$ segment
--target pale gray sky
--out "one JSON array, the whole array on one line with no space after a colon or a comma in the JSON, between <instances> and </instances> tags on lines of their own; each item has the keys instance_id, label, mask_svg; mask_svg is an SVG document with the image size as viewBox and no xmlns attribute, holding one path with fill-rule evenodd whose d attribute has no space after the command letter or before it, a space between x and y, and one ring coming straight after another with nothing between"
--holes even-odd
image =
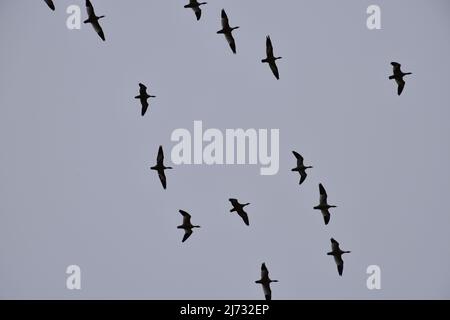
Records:
<instances>
[{"instance_id":1,"label":"pale gray sky","mask_svg":"<svg viewBox=\"0 0 450 320\"><path fill-rule=\"evenodd\" d=\"M449 105L448 75L450 71L450 5L448 1L280 0L275 7L272 0L216 0L203 7L203 17L198 23L192 11L183 8L188 0L164 1L92 1L98 15L107 15L101 22L107 39L104 44L89 25L71 32L65 25L67 5L79 4L85 19L84 0L56 0L56 12L51 12L42 0L6 1L0 3L0 298L264 299L261 287L253 282L259 278L261 262L266 262L272 277L281 281L272 286L274 299L345 298L450 298L449 211L444 204L450 194ZM155 172L148 168L154 164L158 146L162 143L168 156L173 144L169 139L174 128L192 129L194 120L202 120L205 128L280 128L280 172L274 176L260 176L258 166L178 166L168 173L168 190L163 190ZM238 54L234 56L222 36L215 34L220 28L220 10L225 7L232 25L241 26L235 33ZM327 227L313 206L318 203L318 182L325 184L331 203L338 205ZM267 65L261 65L268 33L272 39L276 54L284 58L278 62L281 79L276 82ZM339 278L333 259L327 255L332 236L353 253L345 256L344 276ZM388 80L393 60L401 63L404 70L412 72L401 97L397 97L395 84ZM298 176L289 170L296 165L290 150L298 150L313 167L304 185L298 186ZM194 223L202 226L182 245L179 208L190 212ZM69 291L65 287L67 265L78 264L82 270L82 291ZM366 27L366 9L371 3L382 6L382 30L369 31ZM373 263L382 268L382 290L370 292L366 287L366 268ZM231 196L252 204L247 207L251 225L247 228L238 217L229 213ZM141 81L155 96L145 117L141 118L139 102L134 99Z\"/></svg>"}]
</instances>

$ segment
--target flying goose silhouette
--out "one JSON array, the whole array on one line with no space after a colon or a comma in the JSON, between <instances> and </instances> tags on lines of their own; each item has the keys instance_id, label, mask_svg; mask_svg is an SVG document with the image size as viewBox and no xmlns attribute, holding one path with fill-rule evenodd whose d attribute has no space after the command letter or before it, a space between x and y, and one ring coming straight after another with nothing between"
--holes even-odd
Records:
<instances>
[{"instance_id":1,"label":"flying goose silhouette","mask_svg":"<svg viewBox=\"0 0 450 320\"><path fill-rule=\"evenodd\" d=\"M325 224L326 225L328 224L330 220L330 215L329 210L330 208L334 208L337 206L331 205L330 206L327 202L327 194L325 189L321 183L319 185L320 196L320 200L319 205L315 206L314 209L320 210L323 216Z\"/></svg>"},{"instance_id":2,"label":"flying goose silhouette","mask_svg":"<svg viewBox=\"0 0 450 320\"><path fill-rule=\"evenodd\" d=\"M140 89L139 91L139 95L134 97L137 99L140 99L141 104L142 108L141 111L141 115L144 116L146 112L149 105L148 100L148 98L153 98L157 97L153 95L148 95L147 90L146 92L147 88L144 84L140 83L139 84Z\"/></svg>"},{"instance_id":3,"label":"flying goose silhouette","mask_svg":"<svg viewBox=\"0 0 450 320\"><path fill-rule=\"evenodd\" d=\"M164 189L166 189L166 178L164 170L168 169L172 169L172 167L166 167L164 164L164 155L162 146L159 146L159 148L157 158L157 163L155 166L151 167L152 170L156 170L158 172L159 178L161 182Z\"/></svg>"},{"instance_id":4,"label":"flying goose silhouette","mask_svg":"<svg viewBox=\"0 0 450 320\"><path fill-rule=\"evenodd\" d=\"M185 211L181 210L179 210L179 211L183 217L183 221L182 225L177 226L177 228L186 230L185 231L185 233L183 237L182 242L184 242L190 237L193 232L192 228L200 228L200 226L191 224L191 215Z\"/></svg>"},{"instance_id":5,"label":"flying goose silhouette","mask_svg":"<svg viewBox=\"0 0 450 320\"><path fill-rule=\"evenodd\" d=\"M90 23L103 41L105 41L105 37L102 29L99 23L99 19L106 17L104 15L100 16L96 16L94 9L90 0L86 0L86 6L88 17L88 19L84 21L85 24Z\"/></svg>"},{"instance_id":6,"label":"flying goose silhouette","mask_svg":"<svg viewBox=\"0 0 450 320\"><path fill-rule=\"evenodd\" d=\"M52 0L44 0L50 9L54 11L55 9L55 8L54 4Z\"/></svg>"},{"instance_id":7,"label":"flying goose silhouette","mask_svg":"<svg viewBox=\"0 0 450 320\"><path fill-rule=\"evenodd\" d=\"M391 64L393 67L393 75L389 76L389 78L390 80L395 79L396 82L398 86L397 94L400 96L404 88L405 84L405 82L403 78L405 75L409 75L413 74L411 72L403 73L401 70L401 64L400 64L396 62L391 62Z\"/></svg>"},{"instance_id":8,"label":"flying goose silhouette","mask_svg":"<svg viewBox=\"0 0 450 320\"><path fill-rule=\"evenodd\" d=\"M273 51L273 46L269 35L266 38L266 58L261 60L262 63L268 63L273 73L277 80L279 80L279 72L276 64L276 60L281 59L283 58L281 57L275 57Z\"/></svg>"},{"instance_id":9,"label":"flying goose silhouette","mask_svg":"<svg viewBox=\"0 0 450 320\"><path fill-rule=\"evenodd\" d=\"M244 207L250 204L251 203L241 204L239 203L237 199L231 198L229 200L231 203L233 207L230 211L231 212L237 212L237 213L242 219L247 226L249 226L249 219L247 214L244 210Z\"/></svg>"},{"instance_id":10,"label":"flying goose silhouette","mask_svg":"<svg viewBox=\"0 0 450 320\"><path fill-rule=\"evenodd\" d=\"M327 255L331 255L334 257L335 263L336 263L339 275L342 276L343 273L344 263L342 256L345 253L349 253L352 251L344 251L339 248L339 244L335 239L331 238L331 249L332 251L327 253Z\"/></svg>"},{"instance_id":11,"label":"flying goose silhouette","mask_svg":"<svg viewBox=\"0 0 450 320\"><path fill-rule=\"evenodd\" d=\"M303 183L307 176L306 169L314 168L311 166L305 166L304 163L304 159L300 154L295 151L292 151L297 160L297 166L294 168L290 170L299 172L301 178L299 183L300 185Z\"/></svg>"},{"instance_id":12,"label":"flying goose silhouette","mask_svg":"<svg viewBox=\"0 0 450 320\"><path fill-rule=\"evenodd\" d=\"M267 300L271 300L271 292L270 283L274 282L278 282L278 280L271 280L269 277L269 272L265 264L266 263L262 263L261 268L261 279L254 282L260 284L261 284L264 292L265 298Z\"/></svg>"},{"instance_id":13,"label":"flying goose silhouette","mask_svg":"<svg viewBox=\"0 0 450 320\"><path fill-rule=\"evenodd\" d=\"M218 31L217 30L217 34L224 34L227 41L234 54L236 54L236 46L235 41L232 34L232 31L239 28L239 26L235 27L230 27L228 18L226 13L224 9L222 9L221 15L221 19L222 29Z\"/></svg>"},{"instance_id":14,"label":"flying goose silhouette","mask_svg":"<svg viewBox=\"0 0 450 320\"><path fill-rule=\"evenodd\" d=\"M189 3L190 4L185 5L184 8L191 8L194 12L196 16L197 20L198 21L199 21L201 17L202 11L200 7L202 5L204 5L208 3L206 2L202 2L200 3L196 0L190 0Z\"/></svg>"}]
</instances>

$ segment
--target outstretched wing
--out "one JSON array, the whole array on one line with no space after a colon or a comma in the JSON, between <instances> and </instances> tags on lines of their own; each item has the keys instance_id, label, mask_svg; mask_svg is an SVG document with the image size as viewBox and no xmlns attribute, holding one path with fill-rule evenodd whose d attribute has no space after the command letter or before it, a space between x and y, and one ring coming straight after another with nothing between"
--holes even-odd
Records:
<instances>
[{"instance_id":1,"label":"outstretched wing","mask_svg":"<svg viewBox=\"0 0 450 320\"><path fill-rule=\"evenodd\" d=\"M269 35L268 37L267 35L266 40L266 53L268 58L273 57L273 46Z\"/></svg>"},{"instance_id":2,"label":"outstretched wing","mask_svg":"<svg viewBox=\"0 0 450 320\"><path fill-rule=\"evenodd\" d=\"M227 15L224 9L222 9L221 14L221 18L222 28L225 29L229 27L229 23Z\"/></svg>"},{"instance_id":3,"label":"outstretched wing","mask_svg":"<svg viewBox=\"0 0 450 320\"><path fill-rule=\"evenodd\" d=\"M50 9L54 11L55 9L55 8L54 4L52 0L44 0Z\"/></svg>"},{"instance_id":4,"label":"outstretched wing","mask_svg":"<svg viewBox=\"0 0 450 320\"><path fill-rule=\"evenodd\" d=\"M325 189L321 183L319 184L320 198L320 203L323 204L327 203L327 194Z\"/></svg>"},{"instance_id":5,"label":"outstretched wing","mask_svg":"<svg viewBox=\"0 0 450 320\"><path fill-rule=\"evenodd\" d=\"M244 210L240 210L239 209L238 214L243 220L246 225L249 226L249 219L247 214Z\"/></svg>"},{"instance_id":6,"label":"outstretched wing","mask_svg":"<svg viewBox=\"0 0 450 320\"><path fill-rule=\"evenodd\" d=\"M233 53L236 54L236 46L234 38L231 33L227 33L226 35L225 33L225 37Z\"/></svg>"},{"instance_id":7,"label":"outstretched wing","mask_svg":"<svg viewBox=\"0 0 450 320\"><path fill-rule=\"evenodd\" d=\"M332 251L339 251L339 243L333 238L330 239L331 243L331 247Z\"/></svg>"},{"instance_id":8,"label":"outstretched wing","mask_svg":"<svg viewBox=\"0 0 450 320\"><path fill-rule=\"evenodd\" d=\"M159 146L157 158L157 164L163 164L164 159L164 155L163 148L162 146Z\"/></svg>"},{"instance_id":9,"label":"outstretched wing","mask_svg":"<svg viewBox=\"0 0 450 320\"><path fill-rule=\"evenodd\" d=\"M266 301L267 300L271 300L271 292L270 285L268 282L266 285L266 283L262 285Z\"/></svg>"},{"instance_id":10,"label":"outstretched wing","mask_svg":"<svg viewBox=\"0 0 450 320\"><path fill-rule=\"evenodd\" d=\"M158 170L158 175L164 189L166 189L167 185L166 178L164 170Z\"/></svg>"},{"instance_id":11,"label":"outstretched wing","mask_svg":"<svg viewBox=\"0 0 450 320\"><path fill-rule=\"evenodd\" d=\"M191 215L185 211L183 210L179 210L180 213L183 217L183 224L190 224Z\"/></svg>"},{"instance_id":12,"label":"outstretched wing","mask_svg":"<svg viewBox=\"0 0 450 320\"><path fill-rule=\"evenodd\" d=\"M391 64L393 67L393 73L396 74L401 72L401 64L396 62L391 62Z\"/></svg>"},{"instance_id":13,"label":"outstretched wing","mask_svg":"<svg viewBox=\"0 0 450 320\"><path fill-rule=\"evenodd\" d=\"M401 94L403 90L405 85L405 81L401 78L398 78L397 77L396 82L398 86L398 91L397 89L398 95L402 95Z\"/></svg>"},{"instance_id":14,"label":"outstretched wing","mask_svg":"<svg viewBox=\"0 0 450 320\"><path fill-rule=\"evenodd\" d=\"M298 166L302 166L303 165L304 159L298 152L294 151L292 151L293 155L296 157Z\"/></svg>"},{"instance_id":15,"label":"outstretched wing","mask_svg":"<svg viewBox=\"0 0 450 320\"><path fill-rule=\"evenodd\" d=\"M142 107L141 112L141 116L144 116L148 108L149 104L147 99L143 97L140 98L140 99Z\"/></svg>"},{"instance_id":16,"label":"outstretched wing","mask_svg":"<svg viewBox=\"0 0 450 320\"><path fill-rule=\"evenodd\" d=\"M299 184L301 185L305 180L307 176L307 174L305 170L301 171L299 171L300 175L300 180Z\"/></svg>"},{"instance_id":17,"label":"outstretched wing","mask_svg":"<svg viewBox=\"0 0 450 320\"><path fill-rule=\"evenodd\" d=\"M336 255L334 256L335 264L336 262L338 272L341 277L343 273L344 264L344 260L343 262L342 256L338 255Z\"/></svg>"},{"instance_id":18,"label":"outstretched wing","mask_svg":"<svg viewBox=\"0 0 450 320\"><path fill-rule=\"evenodd\" d=\"M269 63L270 69L271 67L272 72L278 81L279 79L279 72L275 61L273 61Z\"/></svg>"},{"instance_id":19,"label":"outstretched wing","mask_svg":"<svg viewBox=\"0 0 450 320\"><path fill-rule=\"evenodd\" d=\"M185 229L185 233L183 237L182 242L184 242L190 237L193 232L192 229Z\"/></svg>"},{"instance_id":20,"label":"outstretched wing","mask_svg":"<svg viewBox=\"0 0 450 320\"><path fill-rule=\"evenodd\" d=\"M105 41L105 36L103 31L98 21L99 20L92 22L92 24L94 28L94 29L103 41Z\"/></svg>"},{"instance_id":21,"label":"outstretched wing","mask_svg":"<svg viewBox=\"0 0 450 320\"><path fill-rule=\"evenodd\" d=\"M86 6L88 17L95 16L95 12L92 4L90 1L91 0L86 0Z\"/></svg>"},{"instance_id":22,"label":"outstretched wing","mask_svg":"<svg viewBox=\"0 0 450 320\"><path fill-rule=\"evenodd\" d=\"M144 84L140 83L139 84L140 90L139 88L140 95L146 95L146 92L147 88Z\"/></svg>"},{"instance_id":23,"label":"outstretched wing","mask_svg":"<svg viewBox=\"0 0 450 320\"><path fill-rule=\"evenodd\" d=\"M262 263L261 268L261 279L265 279L269 277L269 272L265 264L266 263Z\"/></svg>"},{"instance_id":24,"label":"outstretched wing","mask_svg":"<svg viewBox=\"0 0 450 320\"><path fill-rule=\"evenodd\" d=\"M198 22L199 19L200 20L202 12L201 8L198 6L192 8L196 16Z\"/></svg>"},{"instance_id":25,"label":"outstretched wing","mask_svg":"<svg viewBox=\"0 0 450 320\"><path fill-rule=\"evenodd\" d=\"M230 198L229 200L231 203L233 207L235 207L239 205L238 200L234 198Z\"/></svg>"},{"instance_id":26,"label":"outstretched wing","mask_svg":"<svg viewBox=\"0 0 450 320\"><path fill-rule=\"evenodd\" d=\"M330 214L328 210L326 209L322 209L321 212L323 216L325 225L327 225L329 223L330 219Z\"/></svg>"}]
</instances>

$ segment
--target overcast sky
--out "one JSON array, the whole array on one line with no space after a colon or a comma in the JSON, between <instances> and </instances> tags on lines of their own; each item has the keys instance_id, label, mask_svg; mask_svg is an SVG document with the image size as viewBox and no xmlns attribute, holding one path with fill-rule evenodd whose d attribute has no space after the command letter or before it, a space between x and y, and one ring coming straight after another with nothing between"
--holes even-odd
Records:
<instances>
[{"instance_id":1,"label":"overcast sky","mask_svg":"<svg viewBox=\"0 0 450 320\"><path fill-rule=\"evenodd\" d=\"M80 4L84 20L86 16L83 0L57 0L55 13L39 0L7 0L0 3L0 298L25 298L226 299L264 299L262 288L253 282L259 278L261 262L266 262L272 278L281 281L272 285L273 299L348 298L450 298L450 212L446 204L450 195L450 102L449 80L450 68L450 5L449 1L282 0L277 2L262 0L209 0L198 23L192 11L183 8L188 0L93 1L97 15L107 15L101 22L107 40L103 43L89 24L79 30L66 29L66 8L71 4ZM168 188L163 190L156 173L148 168L155 164L158 146L163 144L170 165L171 133L179 127L192 131L194 119L203 121L204 128L280 129L280 170L276 176L260 176L259 166L245 165L216 166L196 165L177 166L167 172ZM215 34L220 28L220 9L226 9L232 26L241 26L234 32L238 55L233 55L223 36ZM327 227L318 211L312 209L319 201L319 181L327 188L329 201L337 206ZM278 82L261 60L265 55L265 36L271 34L281 77ZM327 256L332 236L351 254L345 255L344 276L339 277L332 257ZM391 60L401 63L404 71L410 71L402 96L397 96L395 83L389 80ZM191 213L193 223L201 225L185 243L180 243L184 232L175 227L181 223L180 208ZM66 290L66 268L74 263L82 269L82 290ZM300 187L291 150L297 150L313 168ZM381 6L382 30L366 29L367 7L373 3ZM151 100L146 116L141 118L137 83L143 82L157 98ZM381 266L381 290L366 289L366 267L373 264ZM229 197L252 203L247 208L251 227L230 211Z\"/></svg>"}]
</instances>

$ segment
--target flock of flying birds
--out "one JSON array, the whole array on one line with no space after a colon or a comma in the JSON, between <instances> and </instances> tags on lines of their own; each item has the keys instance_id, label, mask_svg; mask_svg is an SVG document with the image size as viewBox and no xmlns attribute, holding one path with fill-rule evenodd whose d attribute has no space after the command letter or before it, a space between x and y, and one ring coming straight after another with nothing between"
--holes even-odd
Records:
<instances>
[{"instance_id":1,"label":"flock of flying birds","mask_svg":"<svg viewBox=\"0 0 450 320\"><path fill-rule=\"evenodd\" d=\"M216 32L219 34L223 34L233 53L236 54L236 43L232 32L240 27L230 27L228 16L223 8L221 14L221 19L222 29ZM320 196L318 205L312 208L320 211L323 217L325 225L328 225L331 216L329 210L337 206L328 204L327 193L323 185L320 182L319 187ZM99 20L105 16L96 16L91 0L86 0L86 7L88 18L83 23L90 23L101 39L105 42L105 36ZM276 63L282 57L275 57L270 36L266 36L266 57L260 61L263 63L268 63L273 74L278 81L279 79L279 72ZM338 273L341 277L343 273L344 262L341 255L351 252L341 250L338 242L333 238L331 238L331 251L326 254L333 256L337 267ZM161 183L163 188L167 189L167 179L164 171L173 168L164 166L164 154L162 146L160 145L157 156L157 163L150 169L157 171ZM183 210L178 210L182 217L182 224L177 227L185 232L181 242L185 242L192 234L194 228L200 228L200 226L191 224L191 215L187 212ZM393 69L393 74L388 78L397 82L397 94L401 95L405 85L404 76L412 74L402 72L400 63L395 62L391 62ZM279 281L270 279L268 270L265 263L261 264L261 279L254 282L262 285L266 300L271 300L271 292L270 283ZM245 225L249 226L249 218L247 212L243 209L251 203L240 203L236 198L229 198L232 207L230 212L236 212L243 221ZM157 97L148 93L145 84L139 83L139 94L135 98L140 100L141 108L141 116L144 116L149 106L148 99ZM307 177L306 170L314 167L304 165L304 158L297 151L291 151L297 160L297 166L290 171L298 172L300 176L299 184L301 185ZM206 5L206 2L199 2L196 0L189 0L189 3L183 7L192 9L198 22L201 18L202 14L201 6ZM55 10L55 6L52 0L44 0L51 10Z\"/></svg>"}]
</instances>

